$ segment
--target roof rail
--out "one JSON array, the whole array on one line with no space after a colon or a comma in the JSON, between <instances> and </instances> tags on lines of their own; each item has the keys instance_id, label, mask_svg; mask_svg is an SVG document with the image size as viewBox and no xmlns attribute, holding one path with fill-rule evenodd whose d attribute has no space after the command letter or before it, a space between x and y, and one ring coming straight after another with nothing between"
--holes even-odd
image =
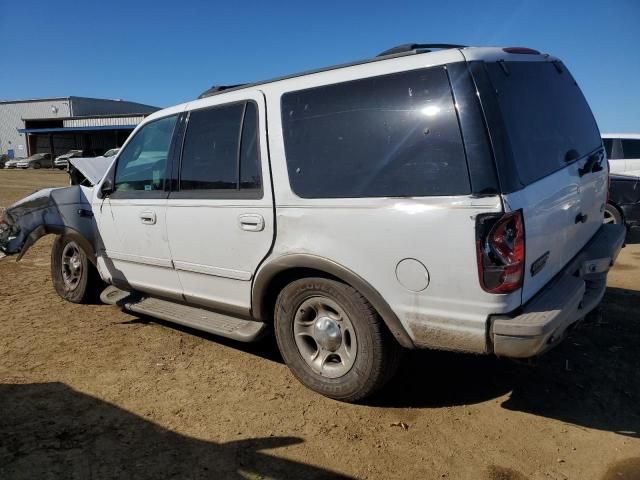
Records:
<instances>
[{"instance_id":1,"label":"roof rail","mask_svg":"<svg viewBox=\"0 0 640 480\"><path fill-rule=\"evenodd\" d=\"M466 47L465 45L449 44L419 44L416 43L412 44L406 44L400 45L384 51L377 55L377 57L392 55L414 51L420 50L424 52L428 52L432 49L443 49L462 48Z\"/></svg>"},{"instance_id":2,"label":"roof rail","mask_svg":"<svg viewBox=\"0 0 640 480\"><path fill-rule=\"evenodd\" d=\"M197 98L200 99L208 97L220 92L231 89L239 87L246 85L247 84L238 84L234 85L217 85L213 86L202 93Z\"/></svg>"}]
</instances>

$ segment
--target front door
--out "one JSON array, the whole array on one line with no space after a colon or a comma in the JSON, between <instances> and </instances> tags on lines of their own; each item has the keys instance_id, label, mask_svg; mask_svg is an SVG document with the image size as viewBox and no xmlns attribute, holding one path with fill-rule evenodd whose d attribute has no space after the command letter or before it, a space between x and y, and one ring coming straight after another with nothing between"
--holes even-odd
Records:
<instances>
[{"instance_id":1,"label":"front door","mask_svg":"<svg viewBox=\"0 0 640 480\"><path fill-rule=\"evenodd\" d=\"M182 289L178 276L172 264L166 226L168 188L166 184L168 178L170 149L178 116L172 115L148 123L139 129L119 154L115 164L114 183L114 192L104 199L95 197L93 209L104 249L99 254L99 267L106 270L114 285L127 289L133 289L164 297L182 299Z\"/></svg>"},{"instance_id":2,"label":"front door","mask_svg":"<svg viewBox=\"0 0 640 480\"><path fill-rule=\"evenodd\" d=\"M238 92L232 99L227 94L223 104L214 97L208 107L191 111L188 116L179 170L175 186L168 199L166 221L173 262L188 302L207 306L242 315L249 314L252 278L260 263L270 250L274 234L274 217L266 139L264 101L261 92L247 93Z\"/></svg>"}]
</instances>

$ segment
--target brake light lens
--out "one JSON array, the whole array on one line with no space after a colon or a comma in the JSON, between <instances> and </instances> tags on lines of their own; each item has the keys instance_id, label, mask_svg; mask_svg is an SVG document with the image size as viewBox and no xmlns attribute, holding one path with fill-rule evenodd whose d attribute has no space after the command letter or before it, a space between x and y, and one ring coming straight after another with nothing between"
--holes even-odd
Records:
<instances>
[{"instance_id":1,"label":"brake light lens","mask_svg":"<svg viewBox=\"0 0 640 480\"><path fill-rule=\"evenodd\" d=\"M490 215L478 216L476 230L476 238L478 269L480 283L483 289L490 293L509 293L521 288L524 276L525 260L525 247L524 224L522 210L514 211L500 216Z\"/></svg>"}]
</instances>

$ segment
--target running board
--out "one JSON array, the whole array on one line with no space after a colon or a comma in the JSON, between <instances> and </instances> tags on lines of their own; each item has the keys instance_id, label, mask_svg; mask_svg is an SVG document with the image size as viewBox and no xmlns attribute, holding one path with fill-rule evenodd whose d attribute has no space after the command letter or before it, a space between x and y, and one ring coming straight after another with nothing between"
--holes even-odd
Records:
<instances>
[{"instance_id":1,"label":"running board","mask_svg":"<svg viewBox=\"0 0 640 480\"><path fill-rule=\"evenodd\" d=\"M241 319L208 310L151 297L140 297L121 290L122 294L117 294L113 289L108 294L106 290L101 297L110 297L106 303L118 304L127 310L157 318L242 342L251 342L260 338L266 331L267 325L262 322ZM112 301L117 298L116 302Z\"/></svg>"}]
</instances>

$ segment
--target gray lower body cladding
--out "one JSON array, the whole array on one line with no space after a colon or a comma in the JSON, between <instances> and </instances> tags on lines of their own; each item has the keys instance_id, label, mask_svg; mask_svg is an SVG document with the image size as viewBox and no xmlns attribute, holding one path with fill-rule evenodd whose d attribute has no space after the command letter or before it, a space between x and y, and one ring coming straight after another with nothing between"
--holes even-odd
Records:
<instances>
[{"instance_id":1,"label":"gray lower body cladding","mask_svg":"<svg viewBox=\"0 0 640 480\"><path fill-rule=\"evenodd\" d=\"M523 308L518 314L494 316L490 318L490 335L495 355L519 358L532 357L543 353L558 343L569 329L597 306L604 296L608 271L623 246L626 232L623 225L603 225L590 241L568 265L563 271L532 299Z\"/></svg>"}]
</instances>

